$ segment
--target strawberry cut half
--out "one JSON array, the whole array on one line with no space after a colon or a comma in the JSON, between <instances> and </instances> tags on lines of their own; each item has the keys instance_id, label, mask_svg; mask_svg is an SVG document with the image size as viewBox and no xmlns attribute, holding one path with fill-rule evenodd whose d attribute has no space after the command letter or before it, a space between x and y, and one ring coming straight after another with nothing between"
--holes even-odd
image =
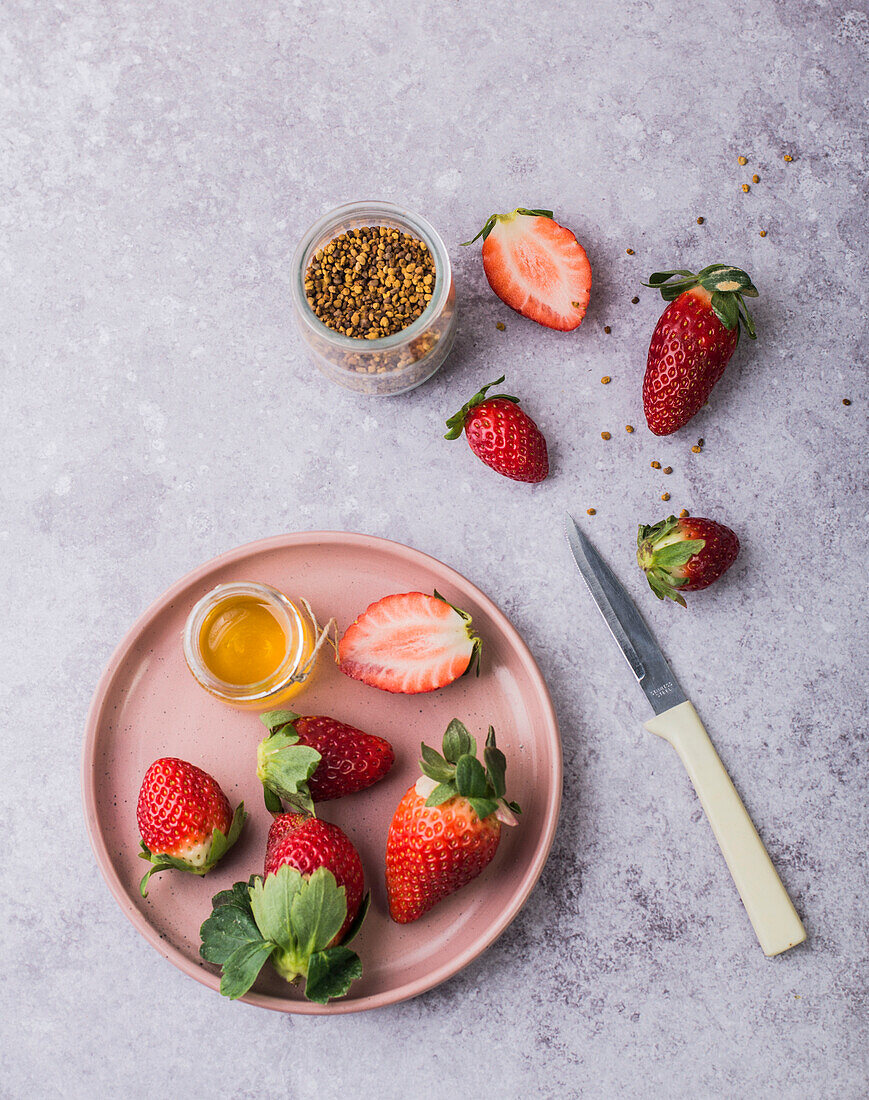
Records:
<instances>
[{"instance_id":1,"label":"strawberry cut half","mask_svg":"<svg viewBox=\"0 0 869 1100\"><path fill-rule=\"evenodd\" d=\"M370 605L345 632L338 645L339 668L348 676L388 692L410 694L429 692L450 684L475 666L478 670L481 641L471 628L471 619L468 614L452 606L437 593L432 596L419 592L390 595Z\"/></svg>"},{"instance_id":2,"label":"strawberry cut half","mask_svg":"<svg viewBox=\"0 0 869 1100\"><path fill-rule=\"evenodd\" d=\"M592 280L591 268L586 254L573 233L554 220L552 211L518 208L509 214L492 215L471 243L479 237L483 238L482 255L485 274L493 291L509 306L522 315L547 327L562 331L571 331L580 325L588 307Z\"/></svg>"}]
</instances>

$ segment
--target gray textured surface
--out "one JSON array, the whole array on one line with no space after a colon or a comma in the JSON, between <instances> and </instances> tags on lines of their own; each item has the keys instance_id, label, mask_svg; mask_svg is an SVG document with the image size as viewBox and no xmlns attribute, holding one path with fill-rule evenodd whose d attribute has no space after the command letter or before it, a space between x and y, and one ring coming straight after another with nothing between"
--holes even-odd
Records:
<instances>
[{"instance_id":1,"label":"gray textured surface","mask_svg":"<svg viewBox=\"0 0 869 1100\"><path fill-rule=\"evenodd\" d=\"M449 4L35 3L8 4L0 20L2 91L2 346L3 796L0 1087L2 1096L440 1096L447 1090L517 1096L854 1097L866 1095L867 1008L865 619L858 596L865 579L865 110L868 19L857 3L732 3ZM104 662L133 619L176 578L211 555L267 533L314 528L361 530L407 542L454 565L498 600L526 636L550 684L562 725L566 766L564 809L554 853L525 911L497 944L461 975L429 995L379 1013L329 1020L291 1019L228 1003L177 972L140 939L109 897L87 846L78 798L79 745L87 703ZM439 378L406 397L376 402L338 391L306 368L288 311L289 257L304 227L337 202L368 197L398 200L428 216L445 237L455 264L461 316L457 349ZM559 531L562 510L598 508L586 528L635 593L730 768L809 927L809 944L773 961L763 959L677 758L639 727L649 713L575 575ZM706 411L680 436L656 443L643 426L638 386L659 303L637 281L654 269L724 260L748 268L760 289L757 347L742 347ZM458 248L490 211L550 203L586 244L596 277L589 314L578 333L560 336L515 317L489 293L476 249ZM630 566L635 523L660 516L664 487L673 505L730 522L744 542L739 565L687 612L653 603ZM440 434L443 417L502 369L550 439L554 475L534 490L500 479ZM668 480L648 468L653 457L675 467ZM762 180L745 196L739 186L755 170ZM412 1084L396 1075L398 1046Z\"/></svg>"}]
</instances>

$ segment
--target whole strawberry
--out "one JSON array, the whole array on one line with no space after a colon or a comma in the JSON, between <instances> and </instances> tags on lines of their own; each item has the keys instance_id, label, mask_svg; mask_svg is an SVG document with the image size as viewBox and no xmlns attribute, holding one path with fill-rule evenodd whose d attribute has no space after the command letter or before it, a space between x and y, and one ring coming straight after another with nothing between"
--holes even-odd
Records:
<instances>
[{"instance_id":1,"label":"whole strawberry","mask_svg":"<svg viewBox=\"0 0 869 1100\"><path fill-rule=\"evenodd\" d=\"M306 998L322 1003L345 994L363 970L358 956L347 946L359 930L367 908L361 859L346 834L337 826L300 812L277 814L269 831L263 877L252 876L248 883L238 882L212 899L212 913L200 928L202 958L222 966L221 993L235 999L250 989L267 958L286 982L304 981Z\"/></svg>"},{"instance_id":2,"label":"whole strawberry","mask_svg":"<svg viewBox=\"0 0 869 1100\"><path fill-rule=\"evenodd\" d=\"M234 814L225 795L215 780L200 768L180 759L169 757L158 759L147 770L140 789L137 806L137 821L142 840L140 856L152 865L140 882L140 891L143 897L147 896L147 883L152 875L168 869L178 869L199 875L205 875L236 841L246 818L242 802Z\"/></svg>"},{"instance_id":3,"label":"whole strawberry","mask_svg":"<svg viewBox=\"0 0 869 1100\"><path fill-rule=\"evenodd\" d=\"M744 298L759 296L746 272L723 264L714 264L695 275L685 269L653 273L646 285L659 288L664 299L670 303L659 320L651 341L643 384L643 406L649 429L658 436L671 434L685 425L707 401L714 386L720 378L737 345L742 328L752 340L757 336Z\"/></svg>"},{"instance_id":4,"label":"whole strawberry","mask_svg":"<svg viewBox=\"0 0 869 1100\"><path fill-rule=\"evenodd\" d=\"M484 756L486 768L476 759L476 743L462 723L455 719L448 726L443 742L443 756L423 744L420 764L424 775L407 791L394 814L388 834L386 856L386 878L390 915L399 924L417 920L441 900L464 886L481 873L495 855L500 839L502 821L514 825L518 805L504 802L506 760L496 745L494 731L490 726Z\"/></svg>"},{"instance_id":5,"label":"whole strawberry","mask_svg":"<svg viewBox=\"0 0 869 1100\"><path fill-rule=\"evenodd\" d=\"M488 390L504 382L504 375L485 386L446 423L449 429L444 438L451 440L458 438L464 429L471 450L486 464L504 476L521 482L536 483L545 479L549 471L548 455L545 439L535 423L518 405L519 398L504 394L487 397Z\"/></svg>"},{"instance_id":6,"label":"whole strawberry","mask_svg":"<svg viewBox=\"0 0 869 1100\"><path fill-rule=\"evenodd\" d=\"M328 716L302 716L288 710L275 710L259 716L271 733L259 745L257 755L257 774L267 791L311 813L314 803L345 796L367 788L385 776L394 762L394 752L389 742L380 737L368 734ZM269 802L267 795L267 805L274 811L280 811L281 805Z\"/></svg>"},{"instance_id":7,"label":"whole strawberry","mask_svg":"<svg viewBox=\"0 0 869 1100\"><path fill-rule=\"evenodd\" d=\"M718 579L736 560L740 548L737 536L731 529L713 520L692 517L679 519L671 516L653 526L639 526L637 559L647 578L653 592L661 599L667 597L685 607L686 603L681 593L705 588Z\"/></svg>"}]
</instances>

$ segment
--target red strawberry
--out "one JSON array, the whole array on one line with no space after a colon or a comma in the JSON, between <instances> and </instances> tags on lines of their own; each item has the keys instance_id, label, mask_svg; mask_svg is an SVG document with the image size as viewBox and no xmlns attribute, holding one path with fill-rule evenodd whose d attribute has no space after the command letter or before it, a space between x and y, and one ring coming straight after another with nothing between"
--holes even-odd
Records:
<instances>
[{"instance_id":1,"label":"red strawberry","mask_svg":"<svg viewBox=\"0 0 869 1100\"><path fill-rule=\"evenodd\" d=\"M140 857L153 864L140 883L141 896L147 896L146 886L151 875L172 868L205 875L235 842L246 818L242 802L234 814L225 795L215 780L201 769L180 759L168 757L159 759L150 766L142 782L137 805L137 821L142 840Z\"/></svg>"},{"instance_id":2,"label":"red strawberry","mask_svg":"<svg viewBox=\"0 0 869 1100\"><path fill-rule=\"evenodd\" d=\"M518 398L504 394L486 397L488 390L504 381L502 377L485 386L446 423L450 430L444 437L450 440L458 438L465 430L470 448L484 463L506 477L523 482L536 483L545 479L549 471L548 457L545 439L535 423L518 405Z\"/></svg>"},{"instance_id":3,"label":"red strawberry","mask_svg":"<svg viewBox=\"0 0 869 1100\"><path fill-rule=\"evenodd\" d=\"M281 866L288 865L299 871L305 881L321 866L332 873L339 887L343 886L346 892L346 917L332 943L340 942L358 912L364 894L364 875L362 863L354 846L347 836L338 826L306 814L292 812L277 815L269 829L264 870L264 877L275 874Z\"/></svg>"},{"instance_id":4,"label":"red strawberry","mask_svg":"<svg viewBox=\"0 0 869 1100\"><path fill-rule=\"evenodd\" d=\"M370 605L345 632L338 645L339 667L348 676L388 692L412 694L432 691L451 683L479 662L481 641L471 628L471 616L446 602L437 592L432 596L416 592L388 596Z\"/></svg>"},{"instance_id":5,"label":"red strawberry","mask_svg":"<svg viewBox=\"0 0 869 1100\"><path fill-rule=\"evenodd\" d=\"M661 599L668 597L685 607L686 603L681 593L703 589L719 578L735 561L739 552L739 539L730 528L709 519L691 517L682 519L671 516L654 526L639 526L637 560L646 575L653 592Z\"/></svg>"},{"instance_id":6,"label":"red strawberry","mask_svg":"<svg viewBox=\"0 0 869 1100\"><path fill-rule=\"evenodd\" d=\"M643 405L649 429L656 435L668 435L683 427L707 401L737 345L741 328L754 340L756 336L753 322L743 298L759 296L746 272L723 264L714 264L695 275L685 270L659 272L652 275L646 285L660 288L662 295L670 304L659 319L651 341L643 384ZM674 283L667 282L675 276L679 277Z\"/></svg>"},{"instance_id":7,"label":"red strawberry","mask_svg":"<svg viewBox=\"0 0 869 1100\"><path fill-rule=\"evenodd\" d=\"M509 306L524 316L550 328L567 331L577 328L584 317L588 304L592 278L590 265L584 250L571 232L554 221L552 211L518 208L509 214L490 216L483 228L468 244L483 236L482 256L485 274L494 292Z\"/></svg>"},{"instance_id":8,"label":"red strawberry","mask_svg":"<svg viewBox=\"0 0 869 1100\"><path fill-rule=\"evenodd\" d=\"M259 715L271 733L258 747L258 776L268 790L310 811L313 803L340 797L365 789L384 777L394 763L394 753L388 741L325 716L301 716L289 710L276 710ZM275 804L269 808L281 809Z\"/></svg>"},{"instance_id":9,"label":"red strawberry","mask_svg":"<svg viewBox=\"0 0 869 1100\"><path fill-rule=\"evenodd\" d=\"M515 825L512 811L519 812L518 806L504 801L506 760L495 744L494 730L490 727L485 752L486 769L476 758L476 744L462 723L454 719L445 732L442 755L422 744L422 778L406 792L393 817L388 834L386 856L386 880L391 918L398 923L410 923L425 914L431 907L478 876L494 857L500 838L502 820Z\"/></svg>"}]
</instances>

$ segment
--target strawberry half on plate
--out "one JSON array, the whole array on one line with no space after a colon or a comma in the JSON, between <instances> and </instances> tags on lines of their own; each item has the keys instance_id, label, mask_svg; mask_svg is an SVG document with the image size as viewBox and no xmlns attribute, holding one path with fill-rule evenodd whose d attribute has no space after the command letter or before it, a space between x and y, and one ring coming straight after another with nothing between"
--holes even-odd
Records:
<instances>
[{"instance_id":1,"label":"strawberry half on plate","mask_svg":"<svg viewBox=\"0 0 869 1100\"><path fill-rule=\"evenodd\" d=\"M471 616L449 604L437 592L432 596L419 592L389 595L370 605L345 632L338 645L339 668L348 676L388 692L410 694L429 692L450 684L479 663L481 640L471 628Z\"/></svg>"},{"instance_id":2,"label":"strawberry half on plate","mask_svg":"<svg viewBox=\"0 0 869 1100\"><path fill-rule=\"evenodd\" d=\"M591 268L586 254L573 233L553 220L553 211L518 208L510 214L492 214L481 230L468 244L483 237L482 255L485 274L493 291L510 307L524 316L552 329L570 332L582 323L588 305L592 280Z\"/></svg>"}]
</instances>

